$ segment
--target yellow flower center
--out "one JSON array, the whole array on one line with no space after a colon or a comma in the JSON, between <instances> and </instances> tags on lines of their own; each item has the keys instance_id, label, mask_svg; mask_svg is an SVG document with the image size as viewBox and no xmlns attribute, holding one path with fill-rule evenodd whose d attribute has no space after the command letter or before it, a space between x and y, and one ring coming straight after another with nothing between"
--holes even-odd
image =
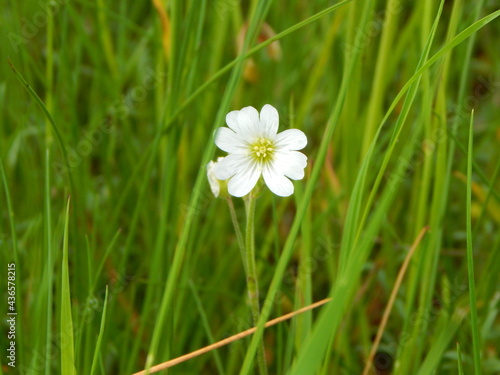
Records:
<instances>
[{"instance_id":1,"label":"yellow flower center","mask_svg":"<svg viewBox=\"0 0 500 375\"><path fill-rule=\"evenodd\" d=\"M273 142L268 139L260 138L250 145L251 154L256 161L261 162L268 162L272 157L274 153L274 146Z\"/></svg>"}]
</instances>

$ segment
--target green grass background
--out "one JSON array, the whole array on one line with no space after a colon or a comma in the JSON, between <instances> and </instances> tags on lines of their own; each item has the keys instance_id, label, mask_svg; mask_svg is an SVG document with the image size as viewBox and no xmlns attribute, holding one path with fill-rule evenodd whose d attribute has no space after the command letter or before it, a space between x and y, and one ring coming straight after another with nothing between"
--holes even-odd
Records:
<instances>
[{"instance_id":1,"label":"green grass background","mask_svg":"<svg viewBox=\"0 0 500 375\"><path fill-rule=\"evenodd\" d=\"M170 369L171 374L253 374L258 337L263 334L270 374L361 374L401 265L422 227L430 227L412 260L400 287L371 374L500 374L499 276L500 266L500 126L500 5L496 0L414 1L308 1L168 0L160 3L170 22L164 28L153 3L122 1L6 1L1 10L0 85L0 238L2 275L7 275L7 263L17 263L17 368L6 366L7 325L2 316L0 374L129 374L194 350L252 326L244 273L227 203L213 197L206 181L204 164L222 154L214 148L212 132L224 123L225 113L250 105L260 108L268 102L280 111L280 129L299 128L308 135L306 179L296 182L294 196L280 199L266 190L257 201L256 252L263 311L261 323L328 296L334 298L327 306ZM278 62L271 57L259 32L264 21L275 30L283 54ZM1 314L7 316L6 276L2 282ZM240 225L244 228L243 201L234 199ZM238 36L246 22L249 31L238 49ZM256 64L247 80L249 57Z\"/></svg>"}]
</instances>

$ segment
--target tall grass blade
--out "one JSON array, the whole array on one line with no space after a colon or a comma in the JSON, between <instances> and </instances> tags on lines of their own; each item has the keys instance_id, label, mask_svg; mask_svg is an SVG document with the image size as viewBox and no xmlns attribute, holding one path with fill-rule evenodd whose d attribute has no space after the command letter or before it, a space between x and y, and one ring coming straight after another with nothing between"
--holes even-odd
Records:
<instances>
[{"instance_id":1,"label":"tall grass blade","mask_svg":"<svg viewBox=\"0 0 500 375\"><path fill-rule=\"evenodd\" d=\"M471 324L473 349L474 371L476 375L481 375L480 343L478 319L477 314L477 306L475 282L474 269L474 256L472 232L472 212L471 208L472 204L472 179L473 149L474 111L472 111L470 120L467 161L467 186L466 209L466 221L467 243L467 263L469 287L470 307Z\"/></svg>"},{"instance_id":2,"label":"tall grass blade","mask_svg":"<svg viewBox=\"0 0 500 375\"><path fill-rule=\"evenodd\" d=\"M74 337L70 290L69 271L68 246L68 228L69 220L70 200L68 197L64 226L64 230L62 260L61 287L61 298L60 343L61 347L60 351L61 355L61 373L67 375L76 375L74 344Z\"/></svg>"},{"instance_id":3,"label":"tall grass blade","mask_svg":"<svg viewBox=\"0 0 500 375\"><path fill-rule=\"evenodd\" d=\"M104 336L107 314L108 298L108 294L109 290L107 285L105 291L104 304L101 320L99 332L95 348L90 375L95 375L99 364L99 360L103 337Z\"/></svg>"}]
</instances>

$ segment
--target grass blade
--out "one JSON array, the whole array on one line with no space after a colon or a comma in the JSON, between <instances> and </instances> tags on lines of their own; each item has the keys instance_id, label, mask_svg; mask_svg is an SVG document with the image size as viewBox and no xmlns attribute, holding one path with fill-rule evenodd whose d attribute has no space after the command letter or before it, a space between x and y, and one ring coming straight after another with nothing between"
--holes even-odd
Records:
<instances>
[{"instance_id":1,"label":"grass blade","mask_svg":"<svg viewBox=\"0 0 500 375\"><path fill-rule=\"evenodd\" d=\"M50 174L49 170L50 160L50 152L48 148L46 151L45 168L45 189L44 193L45 203L44 207L45 221L45 242L47 258L46 265L47 289L47 301L46 308L47 312L46 331L46 350L45 354L47 359L45 369L45 374L50 375L51 371L51 362L52 354L51 356L52 328L53 300L53 264L52 241L51 207L50 190Z\"/></svg>"},{"instance_id":2,"label":"grass blade","mask_svg":"<svg viewBox=\"0 0 500 375\"><path fill-rule=\"evenodd\" d=\"M70 289L68 255L68 230L69 218L70 200L68 197L64 228L62 266L61 289L61 331L60 335L61 353L61 373L67 375L76 375L75 363L74 342L73 322L72 317Z\"/></svg>"},{"instance_id":3,"label":"grass blade","mask_svg":"<svg viewBox=\"0 0 500 375\"><path fill-rule=\"evenodd\" d=\"M191 291L200 315L201 320L205 329L207 337L210 342L215 342L207 315L202 302L197 291L194 283L190 279L189 286ZM218 350L213 350L213 354L214 358L217 368L219 374L223 375L225 374L220 355Z\"/></svg>"},{"instance_id":4,"label":"grass blade","mask_svg":"<svg viewBox=\"0 0 500 375\"><path fill-rule=\"evenodd\" d=\"M457 356L458 370L458 374L460 375L464 375L463 365L462 362L461 351L459 343L457 341L456 351L457 349Z\"/></svg>"},{"instance_id":5,"label":"grass blade","mask_svg":"<svg viewBox=\"0 0 500 375\"><path fill-rule=\"evenodd\" d=\"M104 334L106 320L106 316L108 303L108 286L106 286L104 304L101 320L100 328L93 359L92 364L90 375L94 375L96 373L99 360L100 350Z\"/></svg>"},{"instance_id":6,"label":"grass blade","mask_svg":"<svg viewBox=\"0 0 500 375\"><path fill-rule=\"evenodd\" d=\"M473 147L473 127L474 111L472 111L470 120L467 162L467 187L466 210L467 251L467 264L469 283L470 311L471 317L472 340L473 346L474 372L477 375L481 375L480 348L479 328L478 324L477 309L474 269L474 258L473 249L471 201L472 197L472 181Z\"/></svg>"},{"instance_id":7,"label":"grass blade","mask_svg":"<svg viewBox=\"0 0 500 375\"><path fill-rule=\"evenodd\" d=\"M15 68L12 62L9 57L8 61L10 66L17 78L26 89L30 95L35 101L42 110L52 127L56 136L60 148L63 155L64 161L67 168L71 165L69 162L67 153L63 139L60 132L53 119L49 111L41 99L34 90L25 79L21 73ZM69 180L72 191L74 191L73 186L72 174L68 173Z\"/></svg>"},{"instance_id":8,"label":"grass blade","mask_svg":"<svg viewBox=\"0 0 500 375\"><path fill-rule=\"evenodd\" d=\"M433 340L433 344L427 350L428 354L417 373L417 375L424 375L433 374L441 361L444 352L448 347L450 342L466 316L464 309L458 308L435 339Z\"/></svg>"}]
</instances>

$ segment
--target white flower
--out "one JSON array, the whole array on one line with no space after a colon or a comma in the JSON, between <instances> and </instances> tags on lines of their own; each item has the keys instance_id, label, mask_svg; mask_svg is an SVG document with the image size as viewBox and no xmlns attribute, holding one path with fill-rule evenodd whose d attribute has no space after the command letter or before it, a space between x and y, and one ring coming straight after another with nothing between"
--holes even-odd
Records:
<instances>
[{"instance_id":1,"label":"white flower","mask_svg":"<svg viewBox=\"0 0 500 375\"><path fill-rule=\"evenodd\" d=\"M211 161L209 162L206 167L207 171L207 177L212 192L216 198L219 197L220 191L221 193L221 184L223 185L227 185L227 183L225 184L216 177L215 172L215 167L220 161L224 159L224 157L218 157L217 162ZM222 186L223 190L225 186ZM227 191L226 193L227 196ZM226 189L227 190L227 186Z\"/></svg>"},{"instance_id":2,"label":"white flower","mask_svg":"<svg viewBox=\"0 0 500 375\"><path fill-rule=\"evenodd\" d=\"M304 178L304 169L307 164L307 156L297 151L303 149L307 143L307 139L304 133L297 129L290 129L277 134L279 121L279 116L277 111L273 106L266 104L259 113L254 107L246 107L238 111L232 111L226 117L226 121L229 128L223 127L218 129L215 136L215 144L229 155L215 165L214 169L216 178L220 180L230 179L228 183L229 194L238 197L246 196L255 186L261 175L269 189L278 196L290 196L295 188L289 179L298 180Z\"/></svg>"}]
</instances>

